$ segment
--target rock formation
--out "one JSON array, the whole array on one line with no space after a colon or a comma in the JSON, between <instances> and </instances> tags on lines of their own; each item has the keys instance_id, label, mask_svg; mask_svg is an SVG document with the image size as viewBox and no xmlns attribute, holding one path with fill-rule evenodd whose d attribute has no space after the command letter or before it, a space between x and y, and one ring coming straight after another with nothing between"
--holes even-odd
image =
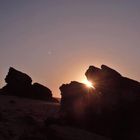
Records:
<instances>
[{"instance_id":1,"label":"rock formation","mask_svg":"<svg viewBox=\"0 0 140 140\"><path fill-rule=\"evenodd\" d=\"M60 88L62 97L61 102L61 108L62 116L72 124L79 127L79 126L94 132L111 137L114 139L120 139L120 137L123 139L127 139L135 135L140 133L140 109L139 111L140 105L140 83L134 80L124 77L118 72L108 67L109 66L102 65L101 68L102 69L92 66L89 67L85 74L88 80L93 82L95 89L89 89L82 84L77 82L72 82L69 84L62 85Z\"/></svg>"},{"instance_id":2,"label":"rock formation","mask_svg":"<svg viewBox=\"0 0 140 140\"><path fill-rule=\"evenodd\" d=\"M31 90L32 83L32 79L26 74L19 71L11 67L10 67L9 71L5 79L5 82L8 84L3 88L6 93L10 95L25 96L27 96Z\"/></svg>"},{"instance_id":3,"label":"rock formation","mask_svg":"<svg viewBox=\"0 0 140 140\"><path fill-rule=\"evenodd\" d=\"M34 98L44 100L51 100L52 98L52 93L50 89L38 83L34 83L32 86L33 92L34 94Z\"/></svg>"},{"instance_id":4,"label":"rock formation","mask_svg":"<svg viewBox=\"0 0 140 140\"><path fill-rule=\"evenodd\" d=\"M100 112L98 106L99 96L93 88L88 88L85 84L74 81L73 81L69 84L63 84L60 88L62 98L61 99L61 117L71 125L75 125L79 127L84 127L84 128L89 126L90 120L92 119L91 112L91 111L95 113L95 112L98 113Z\"/></svg>"},{"instance_id":5,"label":"rock formation","mask_svg":"<svg viewBox=\"0 0 140 140\"><path fill-rule=\"evenodd\" d=\"M72 118L72 121L77 120L82 119L84 119L82 118L86 116L82 113L86 113L85 110L88 105L86 102L89 92L93 92L86 89L88 88L83 84L75 81L73 81L69 84L63 84L60 88L62 98L61 101L61 110L62 114L64 112L63 116L64 115L67 115L64 117L69 118L70 118L69 122Z\"/></svg>"},{"instance_id":6,"label":"rock formation","mask_svg":"<svg viewBox=\"0 0 140 140\"><path fill-rule=\"evenodd\" d=\"M34 99L44 100L45 101L58 102L57 100L52 97L52 93L50 89L38 83L36 83L32 84L32 80L31 77L26 74L19 71L11 67L10 67L9 71L5 79L5 82L8 84L2 88L1 93L7 95L12 95L16 96L29 98Z\"/></svg>"},{"instance_id":7,"label":"rock formation","mask_svg":"<svg viewBox=\"0 0 140 140\"><path fill-rule=\"evenodd\" d=\"M48 88L43 85L38 83L34 83L32 86L32 92L33 94L32 95L34 99L37 99L51 102L58 103L60 102L56 99L57 98L52 97L52 91Z\"/></svg>"}]
</instances>

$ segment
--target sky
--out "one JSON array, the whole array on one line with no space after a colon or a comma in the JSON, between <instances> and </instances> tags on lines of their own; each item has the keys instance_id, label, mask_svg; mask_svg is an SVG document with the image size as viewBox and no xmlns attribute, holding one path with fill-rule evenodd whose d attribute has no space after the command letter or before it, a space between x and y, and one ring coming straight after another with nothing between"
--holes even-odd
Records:
<instances>
[{"instance_id":1,"label":"sky","mask_svg":"<svg viewBox=\"0 0 140 140\"><path fill-rule=\"evenodd\" d=\"M105 64L115 69L125 76L140 81L140 63L139 59L140 51L140 0L0 0L0 87L4 87L5 83L4 79L8 71L9 67L13 67L31 76L34 82L38 82L48 87L52 90L54 96L60 97L59 87L64 83L68 83L75 80L81 82L85 77L84 75L89 66L92 65L99 67L103 64Z\"/></svg>"}]
</instances>

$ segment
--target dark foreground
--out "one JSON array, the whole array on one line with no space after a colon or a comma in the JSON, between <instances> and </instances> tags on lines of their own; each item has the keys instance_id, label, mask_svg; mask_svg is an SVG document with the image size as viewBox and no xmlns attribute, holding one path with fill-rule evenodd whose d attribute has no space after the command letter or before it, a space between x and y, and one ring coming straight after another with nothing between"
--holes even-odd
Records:
<instances>
[{"instance_id":1,"label":"dark foreground","mask_svg":"<svg viewBox=\"0 0 140 140\"><path fill-rule=\"evenodd\" d=\"M48 126L45 125L45 120L53 116L57 117L59 112L60 107L59 103L47 103L42 101L27 99L20 98L18 97L1 95L0 98L0 140L55 140L53 139L62 140L109 140L108 138L97 135L94 133L89 132L84 130L73 127L67 125L51 124Z\"/></svg>"}]
</instances>

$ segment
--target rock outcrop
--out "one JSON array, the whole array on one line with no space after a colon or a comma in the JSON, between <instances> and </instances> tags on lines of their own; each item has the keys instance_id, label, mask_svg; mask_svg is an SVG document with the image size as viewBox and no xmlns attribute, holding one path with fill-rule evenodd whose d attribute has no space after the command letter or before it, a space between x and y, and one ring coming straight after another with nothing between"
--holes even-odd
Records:
<instances>
[{"instance_id":1,"label":"rock outcrop","mask_svg":"<svg viewBox=\"0 0 140 140\"><path fill-rule=\"evenodd\" d=\"M140 101L140 83L134 80L121 76L121 74L114 70L102 64L101 69L100 69L93 66L90 66L88 70L87 70L85 74L88 80L92 81L96 84L94 84L95 88L98 92L102 93L102 95L107 96L112 98L113 96L117 96L123 100L128 101L133 101L131 102L138 100Z\"/></svg>"},{"instance_id":2,"label":"rock outcrop","mask_svg":"<svg viewBox=\"0 0 140 140\"><path fill-rule=\"evenodd\" d=\"M34 83L33 86L32 86L35 93L36 94L40 94L41 92L42 96L45 96L47 93L47 97L48 99L52 98L52 93L50 89L38 83Z\"/></svg>"},{"instance_id":3,"label":"rock outcrop","mask_svg":"<svg viewBox=\"0 0 140 140\"><path fill-rule=\"evenodd\" d=\"M26 74L19 71L11 67L10 67L9 71L5 79L6 84L8 84L2 89L7 93L5 94L13 95L22 96L26 96L30 93L28 92L31 92L32 85L32 81L31 77L30 77Z\"/></svg>"},{"instance_id":4,"label":"rock outcrop","mask_svg":"<svg viewBox=\"0 0 140 140\"><path fill-rule=\"evenodd\" d=\"M32 86L34 97L34 98L44 100L51 100L52 98L52 93L50 89L38 83L34 83Z\"/></svg>"},{"instance_id":5,"label":"rock outcrop","mask_svg":"<svg viewBox=\"0 0 140 140\"><path fill-rule=\"evenodd\" d=\"M41 100L55 102L59 102L54 98L52 97L52 93L50 89L38 83L36 83L32 84L32 80L31 77L26 74L15 69L11 67L10 67L9 71L5 79L6 84L7 85L2 88L1 93L7 95L12 95L21 97L25 97L28 98Z\"/></svg>"},{"instance_id":6,"label":"rock outcrop","mask_svg":"<svg viewBox=\"0 0 140 140\"><path fill-rule=\"evenodd\" d=\"M91 113L91 111L95 113L99 113L98 100L99 102L99 96L93 88L88 88L85 84L74 81L73 81L69 84L64 84L60 87L61 95L61 117L64 118L65 121L71 125L74 125L80 127L88 128L90 122L92 118Z\"/></svg>"},{"instance_id":7,"label":"rock outcrop","mask_svg":"<svg viewBox=\"0 0 140 140\"><path fill-rule=\"evenodd\" d=\"M95 89L89 89L82 84L77 82L72 82L69 84L62 85L60 88L62 97L61 102L61 108L62 116L66 120L68 119L70 123L78 127L81 127L100 134L110 137L114 139L121 139L119 138L126 139L131 138L135 139L135 136L140 133L140 109L139 111L140 105L140 83L134 80L124 77L118 72L108 67L109 66L102 65L100 69L91 65L85 74L88 80L93 82Z\"/></svg>"},{"instance_id":8,"label":"rock outcrop","mask_svg":"<svg viewBox=\"0 0 140 140\"><path fill-rule=\"evenodd\" d=\"M82 122L82 120L85 116L86 112L86 109L88 105L86 101L88 97L88 94L93 91L92 89L88 90L87 88L84 84L74 81L73 81L69 84L63 84L60 88L62 98L61 101L61 111L64 116L68 119L70 120L67 122L73 121L77 122L77 120L81 120Z\"/></svg>"}]
</instances>

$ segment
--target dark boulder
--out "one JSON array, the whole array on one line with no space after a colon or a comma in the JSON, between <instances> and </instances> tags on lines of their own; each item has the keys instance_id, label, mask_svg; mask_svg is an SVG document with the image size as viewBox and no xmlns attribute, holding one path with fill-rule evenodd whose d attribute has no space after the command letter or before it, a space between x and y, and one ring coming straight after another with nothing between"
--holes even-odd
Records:
<instances>
[{"instance_id":1,"label":"dark boulder","mask_svg":"<svg viewBox=\"0 0 140 140\"><path fill-rule=\"evenodd\" d=\"M117 89L121 86L120 79L122 78L121 74L120 74L116 71L108 67L109 66L102 65L100 70L100 68L93 67L95 66L90 66L88 70L87 70L85 74L88 80L93 82L96 89L97 90L101 92L111 92L109 91L113 92L114 91L115 93L116 89Z\"/></svg>"},{"instance_id":2,"label":"dark boulder","mask_svg":"<svg viewBox=\"0 0 140 140\"><path fill-rule=\"evenodd\" d=\"M102 125L102 128L107 129L103 127L108 125L109 131L113 133L113 135L114 135L119 137L124 136L126 140L129 137L133 137L134 140L134 135L133 133L137 134L140 133L140 109L139 111L140 103L140 83L134 80L122 76L121 74L114 70L102 64L101 69L97 68L94 68L94 66L90 66L88 70L86 71L86 75L88 79L95 82L94 86L97 91L101 93L101 99L100 97L101 102L100 106L102 110L102 116L104 117ZM97 71L96 69L98 69L98 73Z\"/></svg>"},{"instance_id":3,"label":"dark boulder","mask_svg":"<svg viewBox=\"0 0 140 140\"><path fill-rule=\"evenodd\" d=\"M5 82L8 84L14 84L12 83L20 84L31 85L32 81L31 77L30 77L26 74L15 69L11 67L10 66L9 71L5 79Z\"/></svg>"},{"instance_id":4,"label":"dark boulder","mask_svg":"<svg viewBox=\"0 0 140 140\"><path fill-rule=\"evenodd\" d=\"M69 84L65 84L60 87L62 99L61 97L61 113L65 120L67 120L71 124L82 127L89 130L112 138L113 139L135 139L135 135L139 135L140 131L140 109L139 111L140 105L140 83L134 80L124 77L118 72L108 67L109 66L102 65L100 69L94 66L90 66L88 70L87 70L85 74L88 80L93 82L95 89L89 89L83 84L76 82L72 82Z\"/></svg>"},{"instance_id":5,"label":"dark boulder","mask_svg":"<svg viewBox=\"0 0 140 140\"><path fill-rule=\"evenodd\" d=\"M32 80L31 77L26 74L15 69L11 67L10 67L9 71L5 79L6 84L7 82L6 86L4 86L1 90L1 94L7 95L11 95L15 96L28 98L31 99L35 99L47 101L58 103L58 100L52 97L52 93L50 89L38 83L36 83L32 84Z\"/></svg>"},{"instance_id":6,"label":"dark boulder","mask_svg":"<svg viewBox=\"0 0 140 140\"><path fill-rule=\"evenodd\" d=\"M11 67L10 67L9 71L5 79L5 81L7 84L3 89L6 93L12 95L25 96L26 92L30 92L31 88L32 79L26 74L19 71Z\"/></svg>"},{"instance_id":7,"label":"dark boulder","mask_svg":"<svg viewBox=\"0 0 140 140\"><path fill-rule=\"evenodd\" d=\"M34 96L33 94L33 96L34 98L44 100L51 100L52 98L52 93L50 89L38 83L34 83L32 86Z\"/></svg>"},{"instance_id":8,"label":"dark boulder","mask_svg":"<svg viewBox=\"0 0 140 140\"><path fill-rule=\"evenodd\" d=\"M116 96L116 95L120 97L118 98L123 98L128 99L128 95L130 99L139 100L140 98L140 83L134 80L121 76L121 74L114 70L108 67L108 66L103 65L102 64L101 69L97 68L93 66L90 66L88 70L87 70L85 74L88 80L93 81L94 83L95 89L100 92L104 95L106 94L107 96L111 94L113 95L110 97ZM131 95L132 97L129 96ZM96 70L98 69L98 71ZM135 99L134 98L135 96Z\"/></svg>"},{"instance_id":9,"label":"dark boulder","mask_svg":"<svg viewBox=\"0 0 140 140\"><path fill-rule=\"evenodd\" d=\"M80 126L86 126L88 119L87 121L89 115L90 109L94 110L95 108L95 106L98 108L95 104L97 104L98 98L98 96L93 88L87 88L87 86L85 84L74 81L73 81L69 84L64 84L60 87L61 95L61 117L67 120L68 123ZM91 103L92 101L92 105L91 107ZM93 101L94 99L94 103Z\"/></svg>"}]
</instances>

